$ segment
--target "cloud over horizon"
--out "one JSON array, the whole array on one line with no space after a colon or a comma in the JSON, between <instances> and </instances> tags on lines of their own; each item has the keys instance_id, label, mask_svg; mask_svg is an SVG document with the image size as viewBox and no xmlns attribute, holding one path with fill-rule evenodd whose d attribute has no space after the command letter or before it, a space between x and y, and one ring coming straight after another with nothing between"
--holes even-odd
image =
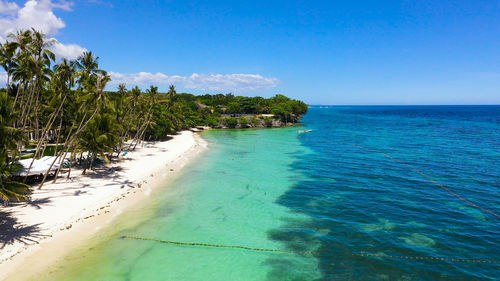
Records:
<instances>
[{"instance_id":1,"label":"cloud over horizon","mask_svg":"<svg viewBox=\"0 0 500 281\"><path fill-rule=\"evenodd\" d=\"M122 83L131 86L167 85L172 84L181 86L190 89L194 89L216 91L245 92L253 91L257 90L274 88L280 83L280 79L264 77L258 74L202 74L194 73L189 76L183 76L175 75L169 76L159 72L154 74L147 72L129 73L127 74L115 72L108 72L111 76L112 80L111 84L116 85Z\"/></svg>"},{"instance_id":2,"label":"cloud over horizon","mask_svg":"<svg viewBox=\"0 0 500 281\"><path fill-rule=\"evenodd\" d=\"M61 9L67 11L71 11L72 2L63 1L53 2L50 0L30 0L26 2L22 8L21 8L14 2L0 0L0 43L5 42L8 35L22 29L28 29L33 28L47 35L48 38L53 38L58 32L58 31L66 26L62 19L58 17L54 14L54 9ZM64 44L57 41L51 48L58 58L64 58L73 59L79 56L83 52L87 49L75 44Z\"/></svg>"}]
</instances>

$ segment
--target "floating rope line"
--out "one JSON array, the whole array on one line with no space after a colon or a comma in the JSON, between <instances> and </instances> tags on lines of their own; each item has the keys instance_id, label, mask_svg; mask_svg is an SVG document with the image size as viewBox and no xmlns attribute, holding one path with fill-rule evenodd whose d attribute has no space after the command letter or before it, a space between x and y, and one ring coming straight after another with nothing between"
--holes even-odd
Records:
<instances>
[{"instance_id":1,"label":"floating rope line","mask_svg":"<svg viewBox=\"0 0 500 281\"><path fill-rule=\"evenodd\" d=\"M277 252L297 254L306 255L321 255L321 253L312 251L293 251L277 249L254 248L252 247L229 245L225 245L205 243L191 242L184 242L163 240L151 238L147 238L134 236L130 236L126 235L121 237L123 238L150 241L168 244L183 246L199 246L204 247L227 248L234 248L253 251L270 252ZM469 259L449 258L437 257L415 256L399 256L380 254L358 253L353 253L352 256L370 257L399 259L420 260L443 261L460 262L475 263L479 263L500 264L500 261L485 260Z\"/></svg>"},{"instance_id":2,"label":"floating rope line","mask_svg":"<svg viewBox=\"0 0 500 281\"><path fill-rule=\"evenodd\" d=\"M256 248L243 246L225 245L205 243L189 242L184 242L174 241L162 240L151 238L147 238L132 236L121 236L123 238L152 241L161 243L178 245L187 246L199 246L208 247L231 248L235 248L253 251L274 252L292 253L297 254L316 254L315 252L305 251L290 251L288 250L274 249Z\"/></svg>"},{"instance_id":3,"label":"floating rope line","mask_svg":"<svg viewBox=\"0 0 500 281\"><path fill-rule=\"evenodd\" d=\"M410 168L418 173L424 177L430 182L438 186L457 198L465 202L471 206L472 206L490 214L500 219L500 215L488 210L481 207L453 192L444 186L430 178L430 177L416 168L400 160L396 159L389 155L381 151L373 149L369 149L358 145L352 145L358 148L362 149L366 151L374 152L382 154L386 157L394 161L404 165Z\"/></svg>"},{"instance_id":4,"label":"floating rope line","mask_svg":"<svg viewBox=\"0 0 500 281\"><path fill-rule=\"evenodd\" d=\"M358 253L354 253L351 255L355 256L370 257L384 258L405 259L423 260L444 261L458 262L475 263L483 263L496 264L500 264L500 261L486 260L469 259L449 258L436 257L416 256L399 256L380 254Z\"/></svg>"}]
</instances>

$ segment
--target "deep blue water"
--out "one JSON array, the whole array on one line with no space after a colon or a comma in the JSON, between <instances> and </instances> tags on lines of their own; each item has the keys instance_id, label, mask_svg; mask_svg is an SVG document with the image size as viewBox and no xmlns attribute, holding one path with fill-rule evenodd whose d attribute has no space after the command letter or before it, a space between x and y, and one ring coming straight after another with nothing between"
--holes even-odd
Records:
<instances>
[{"instance_id":1,"label":"deep blue water","mask_svg":"<svg viewBox=\"0 0 500 281\"><path fill-rule=\"evenodd\" d=\"M500 218L472 206L452 195L409 167L385 156L381 152L410 165L465 199L500 216L500 106L358 106L347 107L311 108L301 122L313 132L299 135L300 142L314 152L306 157L298 156L291 168L304 173L305 177L279 198L278 203L311 218L307 224L290 222L284 227L277 228L268 234L272 239L286 241L290 249L298 249L303 245L319 244L317 257L323 280L500 280L500 264L390 258L389 256L433 257L484 260L500 262ZM376 254L380 257L353 256L358 253Z\"/></svg>"}]
</instances>

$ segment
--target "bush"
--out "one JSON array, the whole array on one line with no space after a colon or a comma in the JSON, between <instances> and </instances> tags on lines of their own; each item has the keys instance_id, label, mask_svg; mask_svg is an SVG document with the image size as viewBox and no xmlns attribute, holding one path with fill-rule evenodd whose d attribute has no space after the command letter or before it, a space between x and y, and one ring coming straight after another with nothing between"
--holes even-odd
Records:
<instances>
[{"instance_id":1,"label":"bush","mask_svg":"<svg viewBox=\"0 0 500 281\"><path fill-rule=\"evenodd\" d=\"M271 118L267 117L265 119L264 117L264 122L266 127L272 127L273 121Z\"/></svg>"},{"instance_id":2,"label":"bush","mask_svg":"<svg viewBox=\"0 0 500 281\"><path fill-rule=\"evenodd\" d=\"M218 124L218 117L211 115L209 117L208 115L205 121L205 124L212 127L216 127Z\"/></svg>"},{"instance_id":3,"label":"bush","mask_svg":"<svg viewBox=\"0 0 500 281\"><path fill-rule=\"evenodd\" d=\"M256 118L252 118L251 121L254 127L257 127L261 125L261 124L260 120Z\"/></svg>"},{"instance_id":4,"label":"bush","mask_svg":"<svg viewBox=\"0 0 500 281\"><path fill-rule=\"evenodd\" d=\"M244 117L242 117L239 119L239 123L242 128L246 128L249 123L247 119Z\"/></svg>"},{"instance_id":5,"label":"bush","mask_svg":"<svg viewBox=\"0 0 500 281\"><path fill-rule=\"evenodd\" d=\"M227 127L231 128L235 128L238 123L238 120L235 118L226 118L224 119L224 123Z\"/></svg>"}]
</instances>

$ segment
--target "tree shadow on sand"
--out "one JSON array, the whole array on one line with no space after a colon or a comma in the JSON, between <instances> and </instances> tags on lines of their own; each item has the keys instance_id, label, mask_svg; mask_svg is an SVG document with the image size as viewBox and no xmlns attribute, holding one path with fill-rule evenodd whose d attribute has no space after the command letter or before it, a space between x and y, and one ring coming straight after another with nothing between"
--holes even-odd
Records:
<instances>
[{"instance_id":1,"label":"tree shadow on sand","mask_svg":"<svg viewBox=\"0 0 500 281\"><path fill-rule=\"evenodd\" d=\"M4 210L0 210L0 250L6 246L13 243L18 242L28 245L29 244L38 243L39 240L47 236L40 233L39 224L31 225L23 225L19 224L17 219L12 214L12 212Z\"/></svg>"}]
</instances>

